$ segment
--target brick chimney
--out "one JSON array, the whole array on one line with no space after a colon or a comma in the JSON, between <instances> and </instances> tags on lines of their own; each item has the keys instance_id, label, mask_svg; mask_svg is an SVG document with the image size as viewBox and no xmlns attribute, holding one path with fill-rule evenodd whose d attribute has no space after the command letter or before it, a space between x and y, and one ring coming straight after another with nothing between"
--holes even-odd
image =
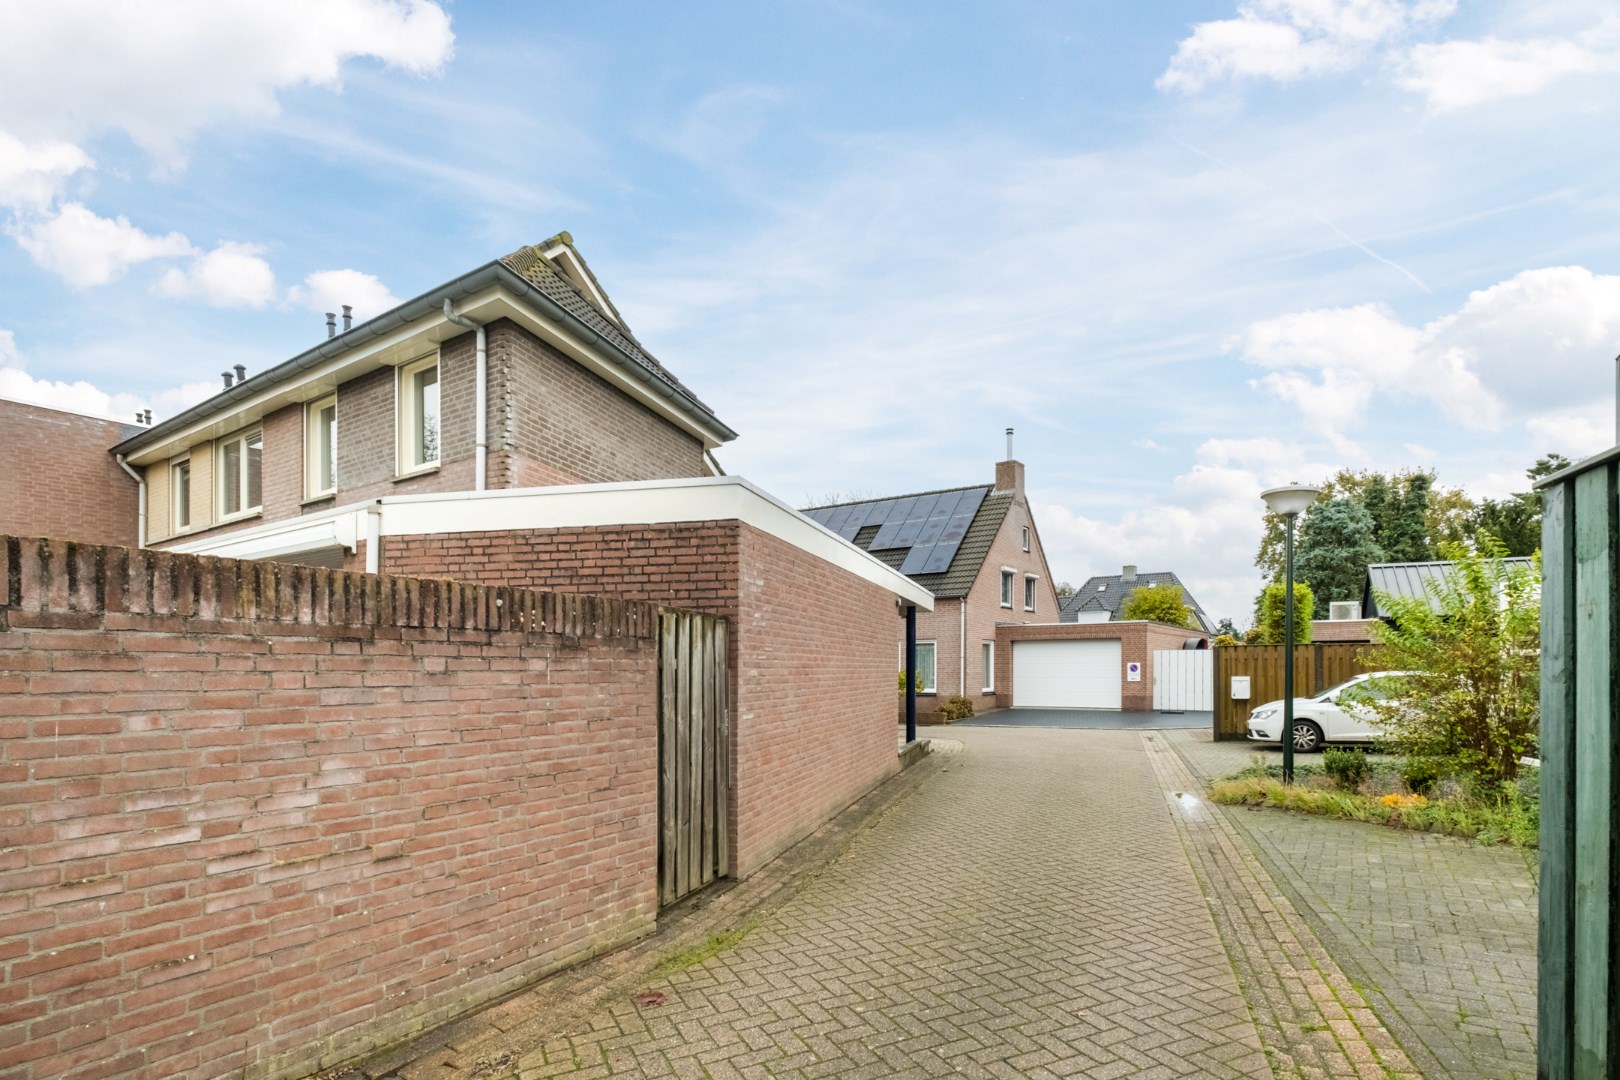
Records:
<instances>
[{"instance_id":1,"label":"brick chimney","mask_svg":"<svg viewBox=\"0 0 1620 1080\"><path fill-rule=\"evenodd\" d=\"M996 464L995 493L1013 493L1021 498L1024 493L1024 464L1013 458L1012 442L1014 431L1009 427L1006 431L1007 441L1007 459Z\"/></svg>"}]
</instances>

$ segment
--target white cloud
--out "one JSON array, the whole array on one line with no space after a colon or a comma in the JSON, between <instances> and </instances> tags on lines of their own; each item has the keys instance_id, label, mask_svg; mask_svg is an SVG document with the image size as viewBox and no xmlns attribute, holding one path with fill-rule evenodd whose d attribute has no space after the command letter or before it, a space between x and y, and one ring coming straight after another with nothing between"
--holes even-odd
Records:
<instances>
[{"instance_id":1,"label":"white cloud","mask_svg":"<svg viewBox=\"0 0 1620 1080\"><path fill-rule=\"evenodd\" d=\"M1257 322L1242 337L1242 356L1248 362L1274 370L1255 384L1294 404L1310 422L1329 433L1361 425L1373 397L1430 401L1453 421L1472 429L1497 430L1510 421L1530 421L1610 395L1608 361L1620 337L1620 275L1597 275L1579 266L1527 270L1493 287L1473 292L1458 310L1419 327L1407 325L1377 305L1300 312Z\"/></svg>"},{"instance_id":2,"label":"white cloud","mask_svg":"<svg viewBox=\"0 0 1620 1080\"><path fill-rule=\"evenodd\" d=\"M80 203L66 203L53 215L32 217L12 225L9 230L37 264L80 288L105 284L123 276L131 265L153 259L194 254L195 248L185 236L173 232L159 237L133 226L126 217L103 218Z\"/></svg>"},{"instance_id":3,"label":"white cloud","mask_svg":"<svg viewBox=\"0 0 1620 1080\"><path fill-rule=\"evenodd\" d=\"M173 160L187 135L223 120L264 118L277 113L277 92L302 85L339 87L344 63L362 56L414 74L434 74L450 59L454 39L448 14L437 3L418 0L178 0L157 7L120 0L12 0L0 15L0 112L11 132L24 138L79 140L105 130L121 130L158 157Z\"/></svg>"},{"instance_id":4,"label":"white cloud","mask_svg":"<svg viewBox=\"0 0 1620 1080\"><path fill-rule=\"evenodd\" d=\"M31 403L41 406L131 423L137 412L150 407L159 417L177 412L218 392L218 386L210 382L195 382L145 395L126 393L109 393L84 380L69 381L35 378L26 372L12 332L0 328L0 398Z\"/></svg>"},{"instance_id":5,"label":"white cloud","mask_svg":"<svg viewBox=\"0 0 1620 1080\"><path fill-rule=\"evenodd\" d=\"M211 251L196 256L186 268L171 268L157 281L156 292L169 298L197 300L215 307L263 307L276 298L274 273L267 261L261 257L264 248L256 245L226 241Z\"/></svg>"},{"instance_id":6,"label":"white cloud","mask_svg":"<svg viewBox=\"0 0 1620 1080\"><path fill-rule=\"evenodd\" d=\"M351 269L316 271L306 276L302 285L294 286L288 291L287 300L291 303L316 312L340 312L343 304L350 305L357 320L369 319L398 305L400 301L376 276Z\"/></svg>"},{"instance_id":7,"label":"white cloud","mask_svg":"<svg viewBox=\"0 0 1620 1080\"><path fill-rule=\"evenodd\" d=\"M1620 68L1620 53L1615 52L1611 31L1597 35L1592 44L1572 39L1547 39L1508 41L1491 38L1416 45L1407 56L1408 74L1399 80L1401 87L1424 95L1431 109L1438 112L1460 109L1499 99L1534 94L1567 75Z\"/></svg>"},{"instance_id":8,"label":"white cloud","mask_svg":"<svg viewBox=\"0 0 1620 1080\"><path fill-rule=\"evenodd\" d=\"M1456 6L1452 0L1250 0L1239 5L1236 18L1196 24L1191 35L1180 42L1176 53L1155 85L1161 90L1195 93L1218 81L1264 78L1282 83L1347 69L1363 61L1376 47L1402 38L1414 30L1449 18Z\"/></svg>"},{"instance_id":9,"label":"white cloud","mask_svg":"<svg viewBox=\"0 0 1620 1080\"><path fill-rule=\"evenodd\" d=\"M57 142L44 142L30 145L5 132L0 130L0 206L16 209L43 211L57 198L66 180L79 171L94 167L91 158L75 145Z\"/></svg>"}]
</instances>

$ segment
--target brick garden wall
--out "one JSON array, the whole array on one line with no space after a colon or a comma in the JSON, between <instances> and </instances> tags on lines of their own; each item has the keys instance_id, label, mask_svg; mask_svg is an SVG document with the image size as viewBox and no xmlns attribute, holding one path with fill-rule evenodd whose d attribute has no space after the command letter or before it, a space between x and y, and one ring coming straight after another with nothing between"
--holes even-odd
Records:
<instances>
[{"instance_id":1,"label":"brick garden wall","mask_svg":"<svg viewBox=\"0 0 1620 1080\"><path fill-rule=\"evenodd\" d=\"M656 613L644 604L0 537L0 1057L7 1080L106 1077L298 1076L422 1029L652 928L656 912Z\"/></svg>"},{"instance_id":2,"label":"brick garden wall","mask_svg":"<svg viewBox=\"0 0 1620 1080\"><path fill-rule=\"evenodd\" d=\"M138 485L117 465L109 449L140 430L134 426L0 398L0 509L0 533L16 532L134 546L137 542Z\"/></svg>"},{"instance_id":3,"label":"brick garden wall","mask_svg":"<svg viewBox=\"0 0 1620 1080\"><path fill-rule=\"evenodd\" d=\"M746 876L897 769L894 717L894 624L899 621L891 593L736 520L698 523L493 532L387 538L383 566L393 572L574 592L599 592L704 611L730 619L734 799L729 811L735 876Z\"/></svg>"}]
</instances>

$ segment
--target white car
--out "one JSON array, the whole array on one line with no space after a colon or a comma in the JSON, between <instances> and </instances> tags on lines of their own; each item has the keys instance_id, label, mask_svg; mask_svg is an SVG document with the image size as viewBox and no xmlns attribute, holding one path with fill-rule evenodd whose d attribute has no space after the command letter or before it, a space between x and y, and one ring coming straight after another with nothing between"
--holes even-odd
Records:
<instances>
[{"instance_id":1,"label":"white car","mask_svg":"<svg viewBox=\"0 0 1620 1080\"><path fill-rule=\"evenodd\" d=\"M1358 675L1311 698L1296 698L1294 702L1293 743L1296 753L1319 751L1325 743L1370 743L1379 736L1374 712L1362 702L1386 696L1388 689L1379 685L1416 672L1375 672ZM1283 701L1279 699L1254 708L1248 722L1248 740L1281 744L1283 723Z\"/></svg>"}]
</instances>

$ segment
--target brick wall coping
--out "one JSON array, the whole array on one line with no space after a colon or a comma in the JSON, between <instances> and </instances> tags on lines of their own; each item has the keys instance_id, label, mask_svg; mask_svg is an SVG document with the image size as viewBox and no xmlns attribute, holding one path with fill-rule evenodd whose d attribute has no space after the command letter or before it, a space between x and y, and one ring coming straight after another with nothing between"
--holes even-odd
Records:
<instances>
[{"instance_id":1,"label":"brick wall coping","mask_svg":"<svg viewBox=\"0 0 1620 1080\"><path fill-rule=\"evenodd\" d=\"M416 536L516 530L671 524L737 520L746 523L836 567L882 587L902 601L932 611L934 596L912 580L737 475L388 497L172 546L171 551L241 558L262 558L342 545L352 551L360 540L373 536ZM369 562L378 545L367 544Z\"/></svg>"},{"instance_id":2,"label":"brick wall coping","mask_svg":"<svg viewBox=\"0 0 1620 1080\"><path fill-rule=\"evenodd\" d=\"M318 627L346 638L398 637L403 630L449 635L461 632L560 635L567 639L606 638L652 639L656 634L657 606L641 602L440 580L357 573L269 562L247 562L149 549L133 549L0 535L0 631L21 626L134 629L167 623L172 630L218 630L223 623L257 634L311 634Z\"/></svg>"}]
</instances>

